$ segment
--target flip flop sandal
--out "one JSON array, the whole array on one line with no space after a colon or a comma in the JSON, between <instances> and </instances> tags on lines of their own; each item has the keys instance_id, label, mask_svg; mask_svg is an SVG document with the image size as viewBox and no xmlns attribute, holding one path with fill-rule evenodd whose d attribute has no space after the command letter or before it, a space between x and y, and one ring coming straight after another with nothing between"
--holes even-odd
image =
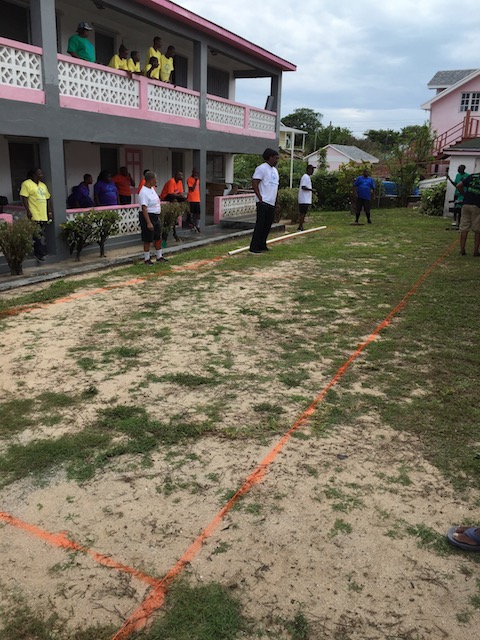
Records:
<instances>
[{"instance_id":1,"label":"flip flop sandal","mask_svg":"<svg viewBox=\"0 0 480 640\"><path fill-rule=\"evenodd\" d=\"M446 536L449 543L456 547L461 549L465 551L476 552L480 552L480 535L476 531L480 531L480 527L471 527L462 532L464 536L465 535L477 543L472 545L460 542L453 537L456 532L458 527L451 527L447 532Z\"/></svg>"}]
</instances>

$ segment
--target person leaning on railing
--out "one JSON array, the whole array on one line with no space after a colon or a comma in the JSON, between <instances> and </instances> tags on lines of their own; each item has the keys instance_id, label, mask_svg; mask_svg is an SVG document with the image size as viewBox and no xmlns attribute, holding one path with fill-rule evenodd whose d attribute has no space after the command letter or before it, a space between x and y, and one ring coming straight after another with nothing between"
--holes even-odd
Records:
<instances>
[{"instance_id":1,"label":"person leaning on railing","mask_svg":"<svg viewBox=\"0 0 480 640\"><path fill-rule=\"evenodd\" d=\"M88 39L89 31L92 31L92 27L86 22L82 22L78 24L77 33L69 38L67 50L69 54L75 58L77 58L94 63L96 60L95 49L93 44Z\"/></svg>"}]
</instances>

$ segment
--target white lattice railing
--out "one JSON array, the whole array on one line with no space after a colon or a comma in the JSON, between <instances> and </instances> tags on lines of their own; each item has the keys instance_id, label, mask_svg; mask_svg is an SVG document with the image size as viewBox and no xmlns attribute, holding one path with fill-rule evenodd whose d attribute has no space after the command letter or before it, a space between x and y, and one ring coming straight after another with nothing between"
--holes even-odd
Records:
<instances>
[{"instance_id":1,"label":"white lattice railing","mask_svg":"<svg viewBox=\"0 0 480 640\"><path fill-rule=\"evenodd\" d=\"M113 206L95 207L96 211L115 210L121 215L121 219L119 223L119 232L111 237L115 237L138 233L140 232L139 217L139 205L122 205L118 206ZM90 211L91 211L91 207L86 209L70 209L66 211L66 217L67 221L73 220L76 215Z\"/></svg>"},{"instance_id":2,"label":"white lattice railing","mask_svg":"<svg viewBox=\"0 0 480 640\"><path fill-rule=\"evenodd\" d=\"M265 132L274 133L276 129L276 114L270 112L259 110L254 109L250 109L248 119L248 127L253 130Z\"/></svg>"},{"instance_id":3,"label":"white lattice railing","mask_svg":"<svg viewBox=\"0 0 480 640\"><path fill-rule=\"evenodd\" d=\"M97 65L81 65L59 56L58 64L59 84L60 95L88 100L106 104L137 109L140 107L140 89L138 80L129 78L126 74L117 72L111 69Z\"/></svg>"},{"instance_id":4,"label":"white lattice railing","mask_svg":"<svg viewBox=\"0 0 480 640\"><path fill-rule=\"evenodd\" d=\"M245 107L240 105L223 100L218 100L210 96L207 99L207 105L206 114L207 122L216 123L214 124L237 127L243 129L245 126Z\"/></svg>"},{"instance_id":5,"label":"white lattice railing","mask_svg":"<svg viewBox=\"0 0 480 640\"><path fill-rule=\"evenodd\" d=\"M229 220L249 218L256 214L255 196L253 194L244 194L225 196L218 196L214 198L214 223L217 224L224 220Z\"/></svg>"},{"instance_id":6,"label":"white lattice railing","mask_svg":"<svg viewBox=\"0 0 480 640\"><path fill-rule=\"evenodd\" d=\"M148 83L148 107L149 111L168 115L195 119L199 119L199 95L158 84Z\"/></svg>"},{"instance_id":7,"label":"white lattice railing","mask_svg":"<svg viewBox=\"0 0 480 640\"><path fill-rule=\"evenodd\" d=\"M17 88L39 90L43 90L42 75L42 57L40 48L35 47L0 38L0 84L8 85Z\"/></svg>"}]
</instances>

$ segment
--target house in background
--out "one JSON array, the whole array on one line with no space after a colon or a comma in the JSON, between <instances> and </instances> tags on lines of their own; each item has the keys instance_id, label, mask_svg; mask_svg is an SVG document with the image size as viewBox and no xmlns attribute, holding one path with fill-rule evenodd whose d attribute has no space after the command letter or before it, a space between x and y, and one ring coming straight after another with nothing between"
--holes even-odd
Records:
<instances>
[{"instance_id":1,"label":"house in background","mask_svg":"<svg viewBox=\"0 0 480 640\"><path fill-rule=\"evenodd\" d=\"M341 164L345 164L351 161L360 164L366 162L373 164L377 164L379 159L355 146L334 144L327 144L321 151L325 151L325 158L327 170L332 172L338 170ZM320 150L317 150L306 156L304 159L307 163L317 167L320 162Z\"/></svg>"},{"instance_id":2,"label":"house in background","mask_svg":"<svg viewBox=\"0 0 480 640\"><path fill-rule=\"evenodd\" d=\"M301 130L286 126L281 121L280 125L279 144L279 148L284 151L291 153L292 151L296 154L304 155L305 146L306 132Z\"/></svg>"},{"instance_id":3,"label":"house in background","mask_svg":"<svg viewBox=\"0 0 480 640\"><path fill-rule=\"evenodd\" d=\"M96 177L102 168L113 172L125 164L138 185L144 168L156 171L160 188L178 169L188 176L195 165L200 171L202 204L202 225L213 222L213 211L205 211L207 184L233 182L233 154L260 153L268 146L277 146L279 141L282 73L296 70L295 65L168 0L61 0L0 0L2 15L0 27L0 194L14 202L19 200L19 187L31 166L42 166L51 195L56 220L47 233L49 253L64 257L66 250L59 238L59 225L76 214L66 208L66 199L72 187L81 181L86 172ZM140 52L142 65L155 35L162 38L162 52L170 45L176 46L176 86L105 67L121 43ZM96 64L67 55L67 41L83 20L93 26L88 35L96 50ZM114 239L116 243L138 242L138 207L133 204L122 207L121 237ZM235 101L238 82L263 82L266 94L259 105L245 105Z\"/></svg>"},{"instance_id":4,"label":"house in background","mask_svg":"<svg viewBox=\"0 0 480 640\"><path fill-rule=\"evenodd\" d=\"M435 97L422 105L423 109L428 110L430 114L430 129L435 134L434 155L438 163L433 168L435 173L445 174L448 169L448 162L445 150L458 143L480 137L480 69L473 69L438 71L428 84L429 88L436 91Z\"/></svg>"}]
</instances>

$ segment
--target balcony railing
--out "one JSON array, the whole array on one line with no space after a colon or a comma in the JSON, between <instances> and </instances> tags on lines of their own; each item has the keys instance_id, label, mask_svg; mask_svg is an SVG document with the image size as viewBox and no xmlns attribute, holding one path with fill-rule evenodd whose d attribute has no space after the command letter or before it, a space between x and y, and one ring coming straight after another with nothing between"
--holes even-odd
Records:
<instances>
[{"instance_id":1,"label":"balcony railing","mask_svg":"<svg viewBox=\"0 0 480 640\"><path fill-rule=\"evenodd\" d=\"M218 196L214 198L214 223L218 224L223 220L239 220L247 218L251 218L256 215L255 196L253 193L249 194L241 194L225 196Z\"/></svg>"},{"instance_id":2,"label":"balcony railing","mask_svg":"<svg viewBox=\"0 0 480 640\"><path fill-rule=\"evenodd\" d=\"M464 120L441 134L434 140L434 155L438 155L442 154L445 148L462 141L480 136L480 118L472 116L470 111L467 111Z\"/></svg>"},{"instance_id":3,"label":"balcony railing","mask_svg":"<svg viewBox=\"0 0 480 640\"><path fill-rule=\"evenodd\" d=\"M42 57L43 49L11 40L0 38L0 97L8 99L44 104L45 100L42 77Z\"/></svg>"},{"instance_id":4,"label":"balcony railing","mask_svg":"<svg viewBox=\"0 0 480 640\"><path fill-rule=\"evenodd\" d=\"M200 93L137 75L131 76L125 72L58 54L58 75L61 107L193 127L200 127ZM0 98L40 103L45 102L42 80L42 49L14 41L0 38ZM255 136L274 139L276 135L277 117L275 113L241 104L208 94L206 108L206 129L249 136Z\"/></svg>"}]
</instances>

